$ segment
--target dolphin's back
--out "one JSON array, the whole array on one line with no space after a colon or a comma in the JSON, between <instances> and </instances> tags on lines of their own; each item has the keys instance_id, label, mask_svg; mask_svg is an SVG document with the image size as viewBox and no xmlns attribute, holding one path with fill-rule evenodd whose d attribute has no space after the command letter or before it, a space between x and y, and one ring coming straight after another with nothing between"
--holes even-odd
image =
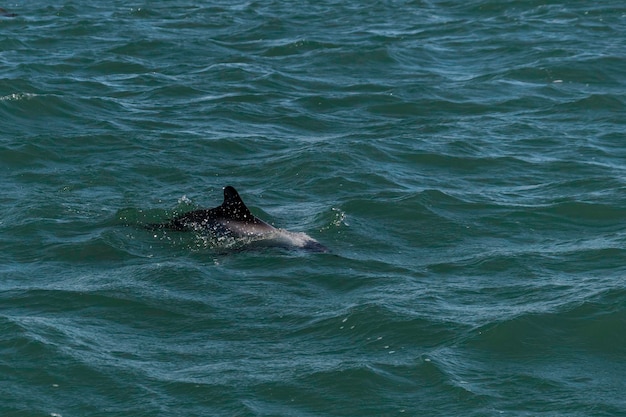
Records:
<instances>
[{"instance_id":1,"label":"dolphin's back","mask_svg":"<svg viewBox=\"0 0 626 417\"><path fill-rule=\"evenodd\" d=\"M245 235L246 224L253 228L258 232L260 228L273 229L270 225L254 216L247 207L235 189L231 186L224 187L224 201L220 206L210 209L203 209L187 212L175 217L166 223L149 224L145 227L151 230L164 229L182 231L207 229L216 233L226 233L230 230L232 235Z\"/></svg>"}]
</instances>

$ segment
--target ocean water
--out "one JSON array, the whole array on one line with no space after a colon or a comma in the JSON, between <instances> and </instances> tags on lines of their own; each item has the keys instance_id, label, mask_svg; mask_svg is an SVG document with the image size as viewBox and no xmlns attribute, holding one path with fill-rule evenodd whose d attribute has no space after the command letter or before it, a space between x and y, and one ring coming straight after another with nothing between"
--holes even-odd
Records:
<instances>
[{"instance_id":1,"label":"ocean water","mask_svg":"<svg viewBox=\"0 0 626 417\"><path fill-rule=\"evenodd\" d=\"M625 416L626 409L626 6L623 1L563 2L512 0L339 2L245 1L36 1L4 3L0 23L0 416L57 416ZM219 206L225 185L234 185L255 215L277 226L310 235L332 250L322 254L276 248L226 251L201 234L147 231L140 226L193 208Z\"/></svg>"}]
</instances>

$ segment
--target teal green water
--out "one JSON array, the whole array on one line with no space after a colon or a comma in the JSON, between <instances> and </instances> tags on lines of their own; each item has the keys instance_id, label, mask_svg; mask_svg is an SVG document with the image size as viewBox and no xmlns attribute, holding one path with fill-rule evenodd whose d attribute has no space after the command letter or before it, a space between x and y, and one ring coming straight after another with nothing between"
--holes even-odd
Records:
<instances>
[{"instance_id":1,"label":"teal green water","mask_svg":"<svg viewBox=\"0 0 626 417\"><path fill-rule=\"evenodd\" d=\"M626 6L621 2L453 1L313 2L169 2L36 1L6 4L0 25L0 416L626 416L626 99ZM309 234L332 250L328 255L281 249L230 251L215 246L199 233L151 232L139 226L187 209L219 205L224 185L235 185L255 215L277 226Z\"/></svg>"}]
</instances>

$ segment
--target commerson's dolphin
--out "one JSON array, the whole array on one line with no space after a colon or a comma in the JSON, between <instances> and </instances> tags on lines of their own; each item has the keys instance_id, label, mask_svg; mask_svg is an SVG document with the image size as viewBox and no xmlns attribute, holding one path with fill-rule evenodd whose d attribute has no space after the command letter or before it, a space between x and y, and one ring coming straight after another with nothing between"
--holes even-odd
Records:
<instances>
[{"instance_id":1,"label":"commerson's dolphin","mask_svg":"<svg viewBox=\"0 0 626 417\"><path fill-rule=\"evenodd\" d=\"M5 9L0 7L0 16L7 17L17 17L17 14L10 12Z\"/></svg>"},{"instance_id":2,"label":"commerson's dolphin","mask_svg":"<svg viewBox=\"0 0 626 417\"><path fill-rule=\"evenodd\" d=\"M146 225L150 229L167 229L181 231L190 231L207 232L218 240L227 239L232 239L244 244L250 244L264 246L277 246L289 248L297 248L315 252L330 252L327 248L317 241L306 234L301 232L292 232L274 227L253 215L244 203L235 188L227 185L224 189L224 202L216 208L191 211L175 217L166 223Z\"/></svg>"}]
</instances>

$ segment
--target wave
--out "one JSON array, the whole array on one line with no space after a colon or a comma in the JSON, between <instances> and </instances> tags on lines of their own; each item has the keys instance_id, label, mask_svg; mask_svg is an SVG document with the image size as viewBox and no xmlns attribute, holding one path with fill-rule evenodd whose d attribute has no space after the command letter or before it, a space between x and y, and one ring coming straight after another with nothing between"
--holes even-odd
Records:
<instances>
[{"instance_id":1,"label":"wave","mask_svg":"<svg viewBox=\"0 0 626 417\"><path fill-rule=\"evenodd\" d=\"M626 354L624 339L619 330L626 321L626 311L623 307L626 294L620 287L586 295L583 299L578 298L546 311L528 312L511 318L505 321L489 324L475 330L473 337L464 343L470 348L485 350L507 357L524 356L536 358L549 355L562 355L574 352L585 352L589 354L599 354L618 359Z\"/></svg>"}]
</instances>

